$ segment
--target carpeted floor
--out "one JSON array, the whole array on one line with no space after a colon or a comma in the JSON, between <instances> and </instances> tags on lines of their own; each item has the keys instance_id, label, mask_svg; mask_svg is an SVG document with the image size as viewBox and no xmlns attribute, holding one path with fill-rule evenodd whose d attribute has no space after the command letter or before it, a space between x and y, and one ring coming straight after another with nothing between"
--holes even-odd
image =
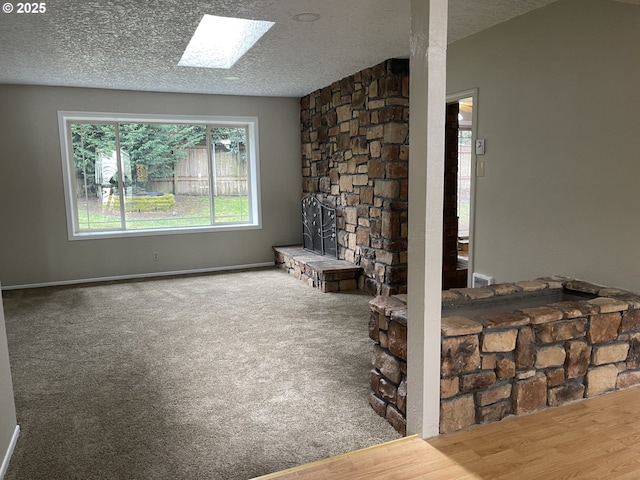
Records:
<instances>
[{"instance_id":1,"label":"carpeted floor","mask_svg":"<svg viewBox=\"0 0 640 480\"><path fill-rule=\"evenodd\" d=\"M322 294L276 268L250 271L116 283L4 292L5 314L18 418L21 434L5 480L70 479L246 479L393 439L399 436L368 404L369 378L372 343L368 337L369 297L358 293Z\"/></svg>"}]
</instances>

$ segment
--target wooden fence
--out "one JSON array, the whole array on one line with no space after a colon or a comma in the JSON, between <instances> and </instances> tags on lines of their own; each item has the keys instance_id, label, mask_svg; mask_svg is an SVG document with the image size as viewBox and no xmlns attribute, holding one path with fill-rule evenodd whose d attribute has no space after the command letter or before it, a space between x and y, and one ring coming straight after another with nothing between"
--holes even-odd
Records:
<instances>
[{"instance_id":1,"label":"wooden fence","mask_svg":"<svg viewBox=\"0 0 640 480\"><path fill-rule=\"evenodd\" d=\"M187 156L176 164L174 179L153 180L148 183L148 190L171 193L178 195L208 195L210 187L209 180L209 162L206 147L195 147L188 150ZM247 161L242 159L240 153L234 153L221 148L216 148L214 163L215 167L215 173L213 181L214 189L213 194L217 196L247 196Z\"/></svg>"}]
</instances>

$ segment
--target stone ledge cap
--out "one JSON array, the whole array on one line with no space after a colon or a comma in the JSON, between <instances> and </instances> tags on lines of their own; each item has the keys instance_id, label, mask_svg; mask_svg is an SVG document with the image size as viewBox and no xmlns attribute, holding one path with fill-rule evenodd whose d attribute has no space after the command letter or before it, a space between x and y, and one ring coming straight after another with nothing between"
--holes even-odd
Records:
<instances>
[{"instance_id":1,"label":"stone ledge cap","mask_svg":"<svg viewBox=\"0 0 640 480\"><path fill-rule=\"evenodd\" d=\"M597 294L604 288L602 285L598 285L593 283L579 280L570 280L565 283L565 288L571 290L582 292L584 293Z\"/></svg>"},{"instance_id":2,"label":"stone ledge cap","mask_svg":"<svg viewBox=\"0 0 640 480\"><path fill-rule=\"evenodd\" d=\"M443 290L442 293L442 303L443 307L455 305L459 303L464 300L461 294L455 291L449 290Z\"/></svg>"},{"instance_id":3,"label":"stone ledge cap","mask_svg":"<svg viewBox=\"0 0 640 480\"><path fill-rule=\"evenodd\" d=\"M469 300L475 300L479 299L490 298L494 296L495 292L489 288L457 288L453 289L450 289L450 291L460 294L464 299Z\"/></svg>"},{"instance_id":4,"label":"stone ledge cap","mask_svg":"<svg viewBox=\"0 0 640 480\"><path fill-rule=\"evenodd\" d=\"M549 304L548 307L555 308L559 310L563 313L564 317L570 319L593 314L598 312L598 308L597 308L586 301L567 301L563 302L560 302Z\"/></svg>"},{"instance_id":5,"label":"stone ledge cap","mask_svg":"<svg viewBox=\"0 0 640 480\"><path fill-rule=\"evenodd\" d=\"M548 287L552 289L563 288L566 282L574 280L574 279L570 277L555 275L550 276L540 277L534 280L547 283Z\"/></svg>"},{"instance_id":6,"label":"stone ledge cap","mask_svg":"<svg viewBox=\"0 0 640 480\"><path fill-rule=\"evenodd\" d=\"M482 324L474 320L461 316L449 316L441 319L441 334L448 337L475 334L482 332L483 328Z\"/></svg>"},{"instance_id":7,"label":"stone ledge cap","mask_svg":"<svg viewBox=\"0 0 640 480\"><path fill-rule=\"evenodd\" d=\"M539 324L552 322L562 320L564 316L562 311L555 308L545 307L537 307L533 308L522 309L519 311L528 316L529 316L531 324Z\"/></svg>"},{"instance_id":8,"label":"stone ledge cap","mask_svg":"<svg viewBox=\"0 0 640 480\"><path fill-rule=\"evenodd\" d=\"M599 295L603 297L613 297L621 295L632 294L634 293L631 291L613 287L605 287L599 291Z\"/></svg>"},{"instance_id":9,"label":"stone ledge cap","mask_svg":"<svg viewBox=\"0 0 640 480\"><path fill-rule=\"evenodd\" d=\"M609 313L625 311L629 309L629 303L613 298L603 297L599 297L594 299L588 300L588 304L589 303L598 307L601 314L602 313Z\"/></svg>"},{"instance_id":10,"label":"stone ledge cap","mask_svg":"<svg viewBox=\"0 0 640 480\"><path fill-rule=\"evenodd\" d=\"M499 296L515 294L516 293L522 292L522 287L512 283L501 283L497 284L493 284L486 287L494 291L495 295Z\"/></svg>"},{"instance_id":11,"label":"stone ledge cap","mask_svg":"<svg viewBox=\"0 0 640 480\"><path fill-rule=\"evenodd\" d=\"M391 321L398 323L402 325L407 326L407 307L403 307L405 308L393 309L390 316Z\"/></svg>"},{"instance_id":12,"label":"stone ledge cap","mask_svg":"<svg viewBox=\"0 0 640 480\"><path fill-rule=\"evenodd\" d=\"M390 316L393 310L404 308L406 308L406 304L401 300L395 297L383 296L381 295L369 301L370 307L379 313L386 316Z\"/></svg>"},{"instance_id":13,"label":"stone ledge cap","mask_svg":"<svg viewBox=\"0 0 640 480\"><path fill-rule=\"evenodd\" d=\"M498 313L494 313L479 315L476 319L482 322L487 329L494 329L528 325L530 322L530 317L522 313L512 312L502 312Z\"/></svg>"},{"instance_id":14,"label":"stone ledge cap","mask_svg":"<svg viewBox=\"0 0 640 480\"><path fill-rule=\"evenodd\" d=\"M640 309L640 295L631 292L626 293L613 295L609 297L628 303L630 308L635 309Z\"/></svg>"},{"instance_id":15,"label":"stone ledge cap","mask_svg":"<svg viewBox=\"0 0 640 480\"><path fill-rule=\"evenodd\" d=\"M543 281L535 280L531 280L527 281L522 281L514 283L523 290L521 291L527 292L538 291L543 290L549 288L547 283Z\"/></svg>"}]
</instances>

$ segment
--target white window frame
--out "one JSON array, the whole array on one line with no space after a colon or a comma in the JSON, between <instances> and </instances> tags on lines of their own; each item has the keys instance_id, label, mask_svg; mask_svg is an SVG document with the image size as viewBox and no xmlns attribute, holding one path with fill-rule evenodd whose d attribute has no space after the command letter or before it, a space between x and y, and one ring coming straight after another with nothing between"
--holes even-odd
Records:
<instances>
[{"instance_id":1,"label":"white window frame","mask_svg":"<svg viewBox=\"0 0 640 480\"><path fill-rule=\"evenodd\" d=\"M58 118L65 197L68 236L69 240L77 240L177 234L262 229L261 207L260 203L258 117L232 116L172 115L115 113L68 111L58 111ZM87 123L91 121L121 123L171 123L230 126L242 126L247 128L248 178L248 196L250 220L244 223L215 224L207 226L124 230L80 231L77 213L77 204L74 185L75 178L71 129L69 125L75 122Z\"/></svg>"}]
</instances>

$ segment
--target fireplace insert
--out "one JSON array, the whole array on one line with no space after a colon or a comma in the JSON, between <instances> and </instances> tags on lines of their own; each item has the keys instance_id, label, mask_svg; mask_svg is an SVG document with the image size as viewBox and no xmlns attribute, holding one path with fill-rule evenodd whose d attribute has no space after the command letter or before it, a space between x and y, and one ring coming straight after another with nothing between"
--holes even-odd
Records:
<instances>
[{"instance_id":1,"label":"fireplace insert","mask_svg":"<svg viewBox=\"0 0 640 480\"><path fill-rule=\"evenodd\" d=\"M302 199L303 248L321 255L330 256L337 259L336 213L334 209L322 204L315 196L307 196Z\"/></svg>"}]
</instances>

